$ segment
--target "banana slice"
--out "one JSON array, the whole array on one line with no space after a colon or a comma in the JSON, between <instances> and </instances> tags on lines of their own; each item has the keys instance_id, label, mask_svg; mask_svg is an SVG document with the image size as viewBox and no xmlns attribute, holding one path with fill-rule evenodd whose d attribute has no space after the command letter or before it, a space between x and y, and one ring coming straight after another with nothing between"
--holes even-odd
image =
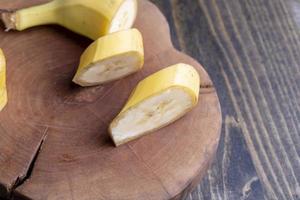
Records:
<instances>
[{"instance_id":1,"label":"banana slice","mask_svg":"<svg viewBox=\"0 0 300 200\"><path fill-rule=\"evenodd\" d=\"M197 104L200 86L200 80L198 72L191 66L186 64L177 64L164 69L148 77L139 83L133 92L131 96L123 109L110 125L109 130L111 136L116 146L120 145L153 131L168 125L183 116Z\"/></svg>"},{"instance_id":2,"label":"banana slice","mask_svg":"<svg viewBox=\"0 0 300 200\"><path fill-rule=\"evenodd\" d=\"M14 12L2 11L1 17L6 27L6 30L17 30L21 31L36 26L50 24L57 24L75 32L95 40L109 33L125 30L131 28L136 18L137 12L137 0L55 0L44 4L18 10Z\"/></svg>"},{"instance_id":3,"label":"banana slice","mask_svg":"<svg viewBox=\"0 0 300 200\"><path fill-rule=\"evenodd\" d=\"M77 72L72 81L82 86L92 86L101 84L122 78L136 72L141 69L144 63L144 55L143 42L141 34L137 29L131 29L123 31L110 34L98 39L92 44L86 50L81 57L80 64Z\"/></svg>"},{"instance_id":4,"label":"banana slice","mask_svg":"<svg viewBox=\"0 0 300 200\"><path fill-rule=\"evenodd\" d=\"M4 108L7 103L7 99L6 82L6 63L4 55L1 49L0 50L0 111Z\"/></svg>"}]
</instances>

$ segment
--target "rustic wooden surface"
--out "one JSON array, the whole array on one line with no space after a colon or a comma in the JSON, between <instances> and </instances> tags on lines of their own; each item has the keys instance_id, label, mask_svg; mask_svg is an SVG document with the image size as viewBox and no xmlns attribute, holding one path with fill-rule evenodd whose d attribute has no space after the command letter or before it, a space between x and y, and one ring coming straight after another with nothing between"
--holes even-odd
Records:
<instances>
[{"instance_id":1,"label":"rustic wooden surface","mask_svg":"<svg viewBox=\"0 0 300 200\"><path fill-rule=\"evenodd\" d=\"M0 116L0 196L10 199L32 199L36 200L73 199L103 200L180 199L186 197L204 175L216 151L221 129L221 115L218 97L207 72L196 61L174 49L171 43L167 22L156 7L147 1L141 1L136 27L143 33L145 44L145 65L143 71L127 78L107 85L83 89L71 84L71 80L77 67L79 56L91 41L58 27L40 27L21 32L0 33L0 44L7 57L7 62L9 103ZM200 104L185 117L173 124L152 134L123 146L115 148L107 133L107 126L120 110L137 82L157 70L178 62L189 63L198 69L201 79ZM10 9L32 5L45 0L22 1L1 0L0 8Z\"/></svg>"},{"instance_id":2,"label":"rustic wooden surface","mask_svg":"<svg viewBox=\"0 0 300 200\"><path fill-rule=\"evenodd\" d=\"M177 47L195 58L202 63L212 78L221 100L223 119L222 139L218 151L218 155L208 174L194 192L186 199L194 200L300 200L300 164L299 160L300 150L300 28L300 1L295 0L158 0L151 0L159 6L170 22L173 39Z\"/></svg>"}]
</instances>

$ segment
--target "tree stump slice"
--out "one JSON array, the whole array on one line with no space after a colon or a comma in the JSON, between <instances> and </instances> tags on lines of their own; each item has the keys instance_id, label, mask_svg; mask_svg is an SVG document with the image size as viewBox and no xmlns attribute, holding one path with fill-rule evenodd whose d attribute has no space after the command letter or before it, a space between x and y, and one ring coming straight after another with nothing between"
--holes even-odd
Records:
<instances>
[{"instance_id":1,"label":"tree stump slice","mask_svg":"<svg viewBox=\"0 0 300 200\"><path fill-rule=\"evenodd\" d=\"M169 26L160 11L151 3L145 0L141 0L139 6L139 14L135 25L143 34L145 46L145 66L141 72L118 81L98 87L81 88L70 82L77 68L81 54L91 41L59 27L53 26L36 27L22 32L0 32L0 47L4 50L7 60L7 74L9 103L0 115L0 196L4 198L43 200L69 199L84 200L148 200L180 199L187 195L199 182L213 158L219 141L222 120L219 101L213 85L207 73L199 63L174 48L170 39ZM107 128L112 119L117 115L138 82L147 76L163 68L179 62L191 64L199 71L201 78L201 88L198 106L186 116L169 126L144 137L116 148L110 139ZM4 9L15 9L45 2L45 0L1 0L0 7Z\"/></svg>"}]
</instances>

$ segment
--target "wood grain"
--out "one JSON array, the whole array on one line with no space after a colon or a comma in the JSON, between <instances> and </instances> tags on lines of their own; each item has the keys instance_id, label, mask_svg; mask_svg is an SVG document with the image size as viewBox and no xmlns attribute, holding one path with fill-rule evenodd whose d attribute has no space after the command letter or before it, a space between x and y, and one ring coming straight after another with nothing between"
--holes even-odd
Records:
<instances>
[{"instance_id":1,"label":"wood grain","mask_svg":"<svg viewBox=\"0 0 300 200\"><path fill-rule=\"evenodd\" d=\"M161 1L153 0L168 17L173 35L173 40L178 42L180 49L199 60L205 67L215 83L221 102L224 120L222 140L218 150L218 155L212 168L204 180L188 198L190 200L220 200L243 199L300 200L300 164L299 160L300 150L300 62L299 58L300 52L300 19L300 2L296 0L253 0L249 1L229 0L188 0L184 1L174 0Z\"/></svg>"},{"instance_id":2,"label":"wood grain","mask_svg":"<svg viewBox=\"0 0 300 200\"><path fill-rule=\"evenodd\" d=\"M140 1L139 15L135 26L143 33L145 45L145 66L143 71L122 80L102 86L82 89L70 83L77 67L80 54L92 42L58 27L40 27L21 32L0 33L0 45L6 54L8 62L8 81L9 103L4 112L0 113L0 173L1 197L13 199L32 199L36 200L53 199L88 199L107 200L118 199L127 200L154 199L182 199L197 185L205 173L215 153L220 136L221 116L219 101L216 92L208 75L201 65L190 57L174 49L172 45L166 20L155 6L147 1ZM123 146L115 148L107 133L107 126L120 110L128 96L139 80L162 68L180 62L186 62L196 67L201 78L200 104L189 114L177 122L152 134ZM8 9L32 5L42 1L19 1L1 0L1 8Z\"/></svg>"}]
</instances>

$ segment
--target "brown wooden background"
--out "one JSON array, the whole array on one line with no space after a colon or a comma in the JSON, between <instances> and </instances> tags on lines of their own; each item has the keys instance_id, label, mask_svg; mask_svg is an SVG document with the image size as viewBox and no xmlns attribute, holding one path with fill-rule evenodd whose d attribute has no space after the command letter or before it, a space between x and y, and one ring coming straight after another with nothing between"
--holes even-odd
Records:
<instances>
[{"instance_id":1,"label":"brown wooden background","mask_svg":"<svg viewBox=\"0 0 300 200\"><path fill-rule=\"evenodd\" d=\"M300 200L300 194L300 88L300 1L295 0L152 0L163 12L167 17L171 27L173 40L177 48L189 54L202 63L212 78L218 91L222 106L224 119L222 137L216 160L203 181L188 198L188 200L270 200Z\"/></svg>"}]
</instances>

